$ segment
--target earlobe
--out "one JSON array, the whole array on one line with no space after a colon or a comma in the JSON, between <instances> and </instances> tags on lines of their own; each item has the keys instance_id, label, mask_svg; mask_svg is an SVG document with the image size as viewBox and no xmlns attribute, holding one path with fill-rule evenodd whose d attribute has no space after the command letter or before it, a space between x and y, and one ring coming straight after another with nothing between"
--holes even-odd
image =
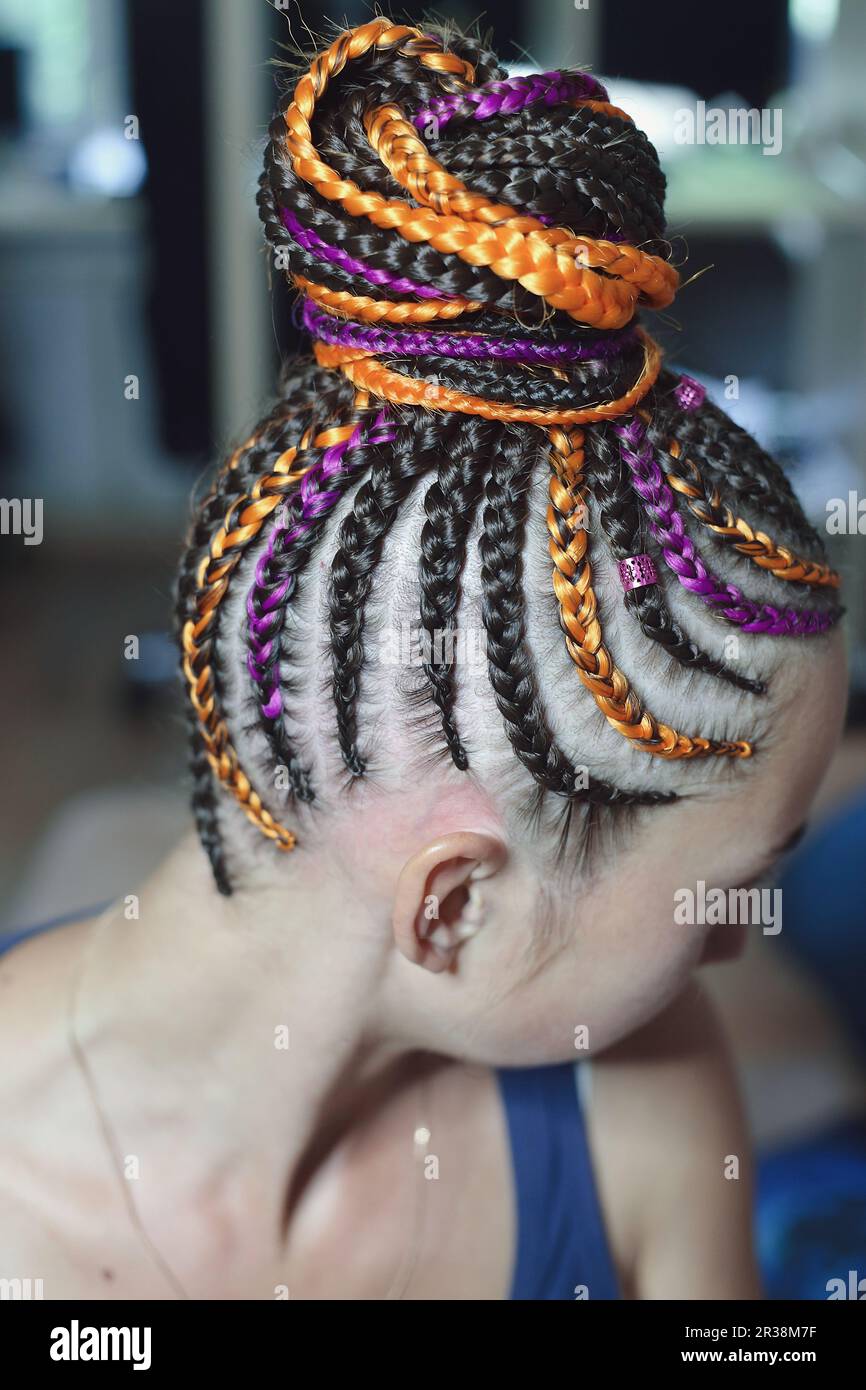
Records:
<instances>
[{"instance_id":1,"label":"earlobe","mask_svg":"<svg viewBox=\"0 0 866 1390\"><path fill-rule=\"evenodd\" d=\"M497 874L507 861L507 849L501 838L482 832L460 831L439 838L426 846L405 863L400 874L395 895L393 921L395 944L406 958L437 974L454 967L460 947L480 930L485 921L487 897L481 882Z\"/></svg>"}]
</instances>

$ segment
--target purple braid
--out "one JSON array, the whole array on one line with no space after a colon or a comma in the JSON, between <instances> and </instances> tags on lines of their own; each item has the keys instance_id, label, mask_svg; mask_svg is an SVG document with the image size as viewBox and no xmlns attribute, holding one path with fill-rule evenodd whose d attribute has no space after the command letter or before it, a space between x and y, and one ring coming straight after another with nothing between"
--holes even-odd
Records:
<instances>
[{"instance_id":1,"label":"purple braid","mask_svg":"<svg viewBox=\"0 0 866 1390\"><path fill-rule=\"evenodd\" d=\"M832 611L782 609L748 600L739 588L721 581L707 570L685 530L674 496L657 462L641 421L634 416L627 424L614 425L614 431L620 441L621 455L631 473L632 486L644 505L651 533L661 546L665 561L684 587L695 593L728 620L746 631L776 636L812 635L824 632L834 624L839 614Z\"/></svg>"},{"instance_id":2,"label":"purple braid","mask_svg":"<svg viewBox=\"0 0 866 1390\"><path fill-rule=\"evenodd\" d=\"M587 99L608 100L607 92L601 83L587 73L553 71L489 82L466 92L449 94L434 98L415 115L413 123L421 132L434 119L439 130L456 116L463 116L475 120L483 120L495 115L513 113L539 101L548 106L560 105L572 100Z\"/></svg>"},{"instance_id":3,"label":"purple braid","mask_svg":"<svg viewBox=\"0 0 866 1390\"><path fill-rule=\"evenodd\" d=\"M507 340L479 333L448 333L425 330L394 330L336 318L306 299L303 304L303 325L313 336L331 344L407 356L435 355L467 359L502 360L526 364L561 365L579 361L608 359L624 354L639 341L637 330L630 328L617 333L584 340L576 339L560 343L547 343L524 339Z\"/></svg>"},{"instance_id":4,"label":"purple braid","mask_svg":"<svg viewBox=\"0 0 866 1390\"><path fill-rule=\"evenodd\" d=\"M329 245L315 232L303 226L291 209L283 208L281 212L282 221L297 243L312 254L366 280L372 284L386 287L399 293L430 299L447 299L455 297L442 292L436 288L423 285L404 277L393 276L387 271L375 269L362 260L351 256L343 250Z\"/></svg>"},{"instance_id":5,"label":"purple braid","mask_svg":"<svg viewBox=\"0 0 866 1390\"><path fill-rule=\"evenodd\" d=\"M396 430L383 409L366 431L360 423L348 438L329 446L301 480L291 508L282 510L271 531L267 546L257 562L253 583L248 593L246 607L249 623L248 671L256 687L261 686L270 674L260 709L265 719L276 720L282 711L278 663L273 660L278 642L284 604L291 597L296 577L290 574L273 585L269 578L269 568L275 557L308 534L315 522L332 508L341 495L340 489L328 489L327 484L345 470L345 454L361 445L380 444L394 439Z\"/></svg>"}]
</instances>

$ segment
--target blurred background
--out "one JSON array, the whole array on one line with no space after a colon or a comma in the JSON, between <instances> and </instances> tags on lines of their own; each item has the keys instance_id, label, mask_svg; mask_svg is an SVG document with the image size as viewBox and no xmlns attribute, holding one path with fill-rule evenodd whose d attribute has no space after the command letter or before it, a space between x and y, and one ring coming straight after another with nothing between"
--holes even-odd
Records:
<instances>
[{"instance_id":1,"label":"blurred background","mask_svg":"<svg viewBox=\"0 0 866 1390\"><path fill-rule=\"evenodd\" d=\"M262 146L275 99L273 59L316 36L371 17L369 5L248 0L0 0L0 497L43 500L43 541L28 545L6 507L1 542L3 797L0 803L0 933L84 907L129 890L186 828L183 733L170 625L172 576L193 483L266 407L281 353L297 344L285 287L271 284L254 202ZM738 1053L762 1164L758 1221L764 1267L773 1292L823 1298L824 1271L866 1273L866 1140L864 1136L866 748L866 6L859 0L733 0L699 8L692 0L545 0L498 0L487 15L461 0L443 0L436 12L466 25L479 18L514 71L580 65L594 70L655 143L669 178L668 221L697 277L655 329L674 364L707 382L722 405L786 463L814 523L825 531L830 500L845 502L847 534L827 536L832 559L845 573L851 647L851 699L846 741L828 773L810 834L786 871L783 936L755 941L743 961L708 972ZM677 112L694 111L700 133L700 101L708 108L764 110L782 147L684 142ZM408 5L397 16L421 23L424 10Z\"/></svg>"}]
</instances>

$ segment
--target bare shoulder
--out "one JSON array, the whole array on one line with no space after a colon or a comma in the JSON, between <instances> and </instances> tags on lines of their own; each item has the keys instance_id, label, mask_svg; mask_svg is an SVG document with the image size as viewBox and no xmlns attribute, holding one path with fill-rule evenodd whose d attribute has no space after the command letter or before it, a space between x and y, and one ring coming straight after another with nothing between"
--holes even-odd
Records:
<instances>
[{"instance_id":1,"label":"bare shoulder","mask_svg":"<svg viewBox=\"0 0 866 1390\"><path fill-rule=\"evenodd\" d=\"M603 1207L617 1258L624 1273L627 1292L642 1298L754 1298L760 1296L752 1249L752 1169L749 1137L735 1071L722 1026L697 980L655 1019L593 1061L588 1126Z\"/></svg>"},{"instance_id":2,"label":"bare shoulder","mask_svg":"<svg viewBox=\"0 0 866 1390\"><path fill-rule=\"evenodd\" d=\"M36 932L0 955L0 1110L3 1116L3 1141L0 1147L0 1277L6 1289L28 1288L32 1279L41 1292L32 1296L50 1298L75 1287L76 1265L67 1248L69 1220L76 1207L66 1200L67 1189L73 1190L88 1124L83 1096L75 1083L68 1050L66 1002L88 925L84 920ZM99 1209L103 1218L108 1205L104 1201Z\"/></svg>"},{"instance_id":3,"label":"bare shoulder","mask_svg":"<svg viewBox=\"0 0 866 1390\"><path fill-rule=\"evenodd\" d=\"M0 1085L15 1087L23 1078L29 1087L42 1062L65 1050L66 1001L74 979L75 967L93 920L83 919L36 932L0 955L0 1045L5 1061L0 1077Z\"/></svg>"}]
</instances>

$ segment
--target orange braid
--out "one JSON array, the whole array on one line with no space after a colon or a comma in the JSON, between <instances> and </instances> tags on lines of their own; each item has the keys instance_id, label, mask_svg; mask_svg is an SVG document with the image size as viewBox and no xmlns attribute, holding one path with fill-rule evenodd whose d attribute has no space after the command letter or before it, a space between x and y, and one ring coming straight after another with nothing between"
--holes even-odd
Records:
<instances>
[{"instance_id":1,"label":"orange braid","mask_svg":"<svg viewBox=\"0 0 866 1390\"><path fill-rule=\"evenodd\" d=\"M748 556L758 566L773 573L780 580L803 583L812 587L840 587L840 575L825 564L801 558L787 547L777 545L764 531L756 531L743 519L734 515L730 508L724 505L716 486L709 490L697 465L689 459L681 459L681 447L678 441L672 439L667 451L691 473L693 481L675 472L666 473L668 484L684 497L695 516L721 540L731 544L735 550Z\"/></svg>"},{"instance_id":2,"label":"orange braid","mask_svg":"<svg viewBox=\"0 0 866 1390\"><path fill-rule=\"evenodd\" d=\"M578 674L612 727L632 741L634 747L668 760L713 755L747 757L753 750L746 741L718 741L682 734L656 720L643 706L624 674L617 668L603 640L588 553L587 531L577 523L584 504L581 487L584 462L583 433L550 429L552 472L549 487L550 504L547 517L550 555L554 562L553 581L568 651L578 670Z\"/></svg>"},{"instance_id":3,"label":"orange braid","mask_svg":"<svg viewBox=\"0 0 866 1390\"><path fill-rule=\"evenodd\" d=\"M618 416L626 412L649 391L659 374L661 363L660 350L653 340L643 333L645 349L644 366L638 380L624 396L614 401L572 409L519 407L492 401L418 378L406 376L384 366L370 351L326 344L319 340L314 342L314 353L318 363L325 368L338 367L350 381L395 404L411 404L481 416L487 419L543 425L587 423Z\"/></svg>"},{"instance_id":4,"label":"orange braid","mask_svg":"<svg viewBox=\"0 0 866 1390\"><path fill-rule=\"evenodd\" d=\"M372 148L391 175L418 202L445 216L455 216L492 225L503 224L520 231L543 230L545 225L531 215L519 213L508 204L492 204L485 195L472 193L461 180L452 175L429 153L425 144L397 106L391 104L369 110L364 117L365 132Z\"/></svg>"},{"instance_id":5,"label":"orange braid","mask_svg":"<svg viewBox=\"0 0 866 1390\"><path fill-rule=\"evenodd\" d=\"M295 173L329 201L338 201L352 217L365 216L377 227L392 228L410 242L427 242L440 252L454 254L474 266L486 266L503 279L515 282L582 323L604 328L622 327L633 318L641 293L650 307L665 308L674 298L679 276L668 264L631 246L574 237L565 229L522 229L527 219L506 218L503 225L486 226L361 189L324 163L312 142L310 119L332 76L342 70L348 60L379 46L392 46L409 35L417 42L406 47L430 67L433 53L420 51L420 31L379 20L340 35L333 45L316 59L296 87L294 98L284 113L287 150ZM419 157L435 183L451 178L432 158L396 108L386 108L399 123L400 144L393 147L396 168L405 170L406 150L411 150L413 162ZM439 53L440 70L459 75L462 81L473 82L474 70L453 55ZM476 216L484 200L477 201Z\"/></svg>"},{"instance_id":6,"label":"orange braid","mask_svg":"<svg viewBox=\"0 0 866 1390\"><path fill-rule=\"evenodd\" d=\"M296 835L273 818L242 768L217 703L211 656L211 632L219 605L227 592L229 581L249 543L260 533L262 525L313 465L291 471L291 465L299 450L309 447L310 430L306 430L297 446L282 453L271 471L261 476L248 494L232 502L201 563L198 575L198 619L186 621L182 631L183 667L191 702L198 718L204 745L212 770L225 789L232 793L253 824L282 850L294 849ZM351 436L356 426L329 427L314 438L313 447L320 450Z\"/></svg>"},{"instance_id":7,"label":"orange braid","mask_svg":"<svg viewBox=\"0 0 866 1390\"><path fill-rule=\"evenodd\" d=\"M425 300L419 303L409 302L381 301L365 296L356 296L347 291L336 291L309 281L305 276L295 275L292 282L313 300L324 305L332 312L366 322L425 322L437 319L454 319L465 313L476 312L484 306L479 302L458 298L452 300Z\"/></svg>"},{"instance_id":8,"label":"orange braid","mask_svg":"<svg viewBox=\"0 0 866 1390\"><path fill-rule=\"evenodd\" d=\"M524 214L505 204L491 204L485 195L473 193L429 154L423 142L395 105L387 105L367 113L363 121L370 144L391 174L417 201L444 215L455 215L491 225L502 224L520 233L537 233L537 241L574 255L579 264L603 271L635 286L652 302L670 304L678 284L678 272L666 261L636 248L586 236L577 236L563 228L548 228L537 218Z\"/></svg>"},{"instance_id":9,"label":"orange braid","mask_svg":"<svg viewBox=\"0 0 866 1390\"><path fill-rule=\"evenodd\" d=\"M575 107L586 108L601 114L608 114L633 124L633 118L620 108L607 102L589 99L575 99L574 103Z\"/></svg>"}]
</instances>

